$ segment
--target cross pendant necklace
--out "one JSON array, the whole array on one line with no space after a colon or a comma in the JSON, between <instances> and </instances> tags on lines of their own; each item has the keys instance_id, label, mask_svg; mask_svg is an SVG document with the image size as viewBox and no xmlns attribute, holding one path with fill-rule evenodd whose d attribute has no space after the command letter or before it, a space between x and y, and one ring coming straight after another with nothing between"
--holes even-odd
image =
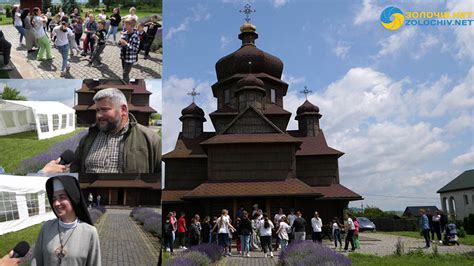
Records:
<instances>
[{"instance_id":1,"label":"cross pendant necklace","mask_svg":"<svg viewBox=\"0 0 474 266\"><path fill-rule=\"evenodd\" d=\"M61 265L62 263L63 258L65 258L67 254L67 252L65 248L66 245L69 240L77 227L77 224L74 228L69 236L66 240L64 244L63 243L62 239L60 234L61 234L59 226L59 220L58 222L58 236L60 244L60 248L59 246L55 251L55 253L58 259L58 264Z\"/></svg>"}]
</instances>

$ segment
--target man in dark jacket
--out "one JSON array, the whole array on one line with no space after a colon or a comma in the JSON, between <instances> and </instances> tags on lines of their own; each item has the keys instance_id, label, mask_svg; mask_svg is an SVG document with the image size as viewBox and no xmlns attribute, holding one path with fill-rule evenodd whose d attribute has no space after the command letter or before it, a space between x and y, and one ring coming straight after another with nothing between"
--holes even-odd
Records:
<instances>
[{"instance_id":1,"label":"man in dark jacket","mask_svg":"<svg viewBox=\"0 0 474 266\"><path fill-rule=\"evenodd\" d=\"M89 173L156 173L160 172L161 166L161 141L157 133L142 125L138 124L134 116L128 112L128 107L126 99L123 93L117 89L111 88L98 91L93 99L96 106L96 125L90 128L88 134L81 139L75 153L75 159L70 166L70 172ZM67 168L59 164L57 160L52 160L41 170L45 173L51 173L64 172Z\"/></svg>"}]
</instances>

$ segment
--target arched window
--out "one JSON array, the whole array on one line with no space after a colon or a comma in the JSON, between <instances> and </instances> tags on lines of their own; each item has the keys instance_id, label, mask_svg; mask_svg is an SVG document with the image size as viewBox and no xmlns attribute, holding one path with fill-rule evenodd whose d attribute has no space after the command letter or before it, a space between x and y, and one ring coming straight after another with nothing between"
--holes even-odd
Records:
<instances>
[{"instance_id":1,"label":"arched window","mask_svg":"<svg viewBox=\"0 0 474 266\"><path fill-rule=\"evenodd\" d=\"M451 196L449 199L449 214L454 216L456 213L456 205L454 197Z\"/></svg>"},{"instance_id":2,"label":"arched window","mask_svg":"<svg viewBox=\"0 0 474 266\"><path fill-rule=\"evenodd\" d=\"M446 197L445 196L442 200L442 209L444 213L449 213L448 208L448 201Z\"/></svg>"}]
</instances>

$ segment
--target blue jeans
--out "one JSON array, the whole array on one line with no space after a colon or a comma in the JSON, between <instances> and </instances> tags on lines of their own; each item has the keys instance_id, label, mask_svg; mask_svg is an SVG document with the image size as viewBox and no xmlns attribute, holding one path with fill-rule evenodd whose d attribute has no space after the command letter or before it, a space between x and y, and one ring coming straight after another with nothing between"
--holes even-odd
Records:
<instances>
[{"instance_id":1,"label":"blue jeans","mask_svg":"<svg viewBox=\"0 0 474 266\"><path fill-rule=\"evenodd\" d=\"M241 246L242 256L243 256L247 253L249 253L250 249L250 235L240 235L241 242Z\"/></svg>"},{"instance_id":2,"label":"blue jeans","mask_svg":"<svg viewBox=\"0 0 474 266\"><path fill-rule=\"evenodd\" d=\"M337 242L339 242L341 247L342 247L342 243L341 238L340 229L335 229L334 232L334 243L336 248L337 246Z\"/></svg>"},{"instance_id":3,"label":"blue jeans","mask_svg":"<svg viewBox=\"0 0 474 266\"><path fill-rule=\"evenodd\" d=\"M68 44L61 46L57 46L58 49L62 56L63 62L62 60L62 64L61 71L65 71L66 68L68 63L68 56L69 48L69 44Z\"/></svg>"},{"instance_id":4,"label":"blue jeans","mask_svg":"<svg viewBox=\"0 0 474 266\"><path fill-rule=\"evenodd\" d=\"M106 40L108 40L109 36L112 35L113 35L114 41L116 41L116 35L118 31L118 26L110 26L106 37Z\"/></svg>"},{"instance_id":5,"label":"blue jeans","mask_svg":"<svg viewBox=\"0 0 474 266\"><path fill-rule=\"evenodd\" d=\"M282 239L280 239L281 249L281 251L283 251L287 248L288 244L288 240Z\"/></svg>"},{"instance_id":6,"label":"blue jeans","mask_svg":"<svg viewBox=\"0 0 474 266\"><path fill-rule=\"evenodd\" d=\"M25 29L21 26L15 26L15 27L18 31L20 34L20 43L22 42L23 38L25 35Z\"/></svg>"}]
</instances>

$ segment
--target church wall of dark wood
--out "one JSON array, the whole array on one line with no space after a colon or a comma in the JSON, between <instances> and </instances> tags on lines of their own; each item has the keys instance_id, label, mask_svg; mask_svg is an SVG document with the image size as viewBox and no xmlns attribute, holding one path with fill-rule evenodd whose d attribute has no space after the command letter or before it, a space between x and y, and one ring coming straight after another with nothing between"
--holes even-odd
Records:
<instances>
[{"instance_id":1,"label":"church wall of dark wood","mask_svg":"<svg viewBox=\"0 0 474 266\"><path fill-rule=\"evenodd\" d=\"M274 127L270 126L268 122L267 122L260 116L253 112L249 110L240 117L226 132L230 134L246 134L269 133L275 133L278 131Z\"/></svg>"},{"instance_id":2,"label":"church wall of dark wood","mask_svg":"<svg viewBox=\"0 0 474 266\"><path fill-rule=\"evenodd\" d=\"M294 144L281 143L277 144L273 143L268 145L262 144L215 145L208 148L208 172L209 180L220 181L226 181L237 180L241 181L248 180L283 180L289 176L294 176L295 172L295 149Z\"/></svg>"},{"instance_id":3,"label":"church wall of dark wood","mask_svg":"<svg viewBox=\"0 0 474 266\"><path fill-rule=\"evenodd\" d=\"M149 125L149 118L150 114L148 113L135 112L131 112L135 117L138 120L136 121L142 125L147 126Z\"/></svg>"},{"instance_id":4,"label":"church wall of dark wood","mask_svg":"<svg viewBox=\"0 0 474 266\"><path fill-rule=\"evenodd\" d=\"M226 115L224 116L212 116L211 118L213 125L216 130L216 132L220 132L225 129L226 126L230 123L231 123L235 116L232 116Z\"/></svg>"},{"instance_id":5,"label":"church wall of dark wood","mask_svg":"<svg viewBox=\"0 0 474 266\"><path fill-rule=\"evenodd\" d=\"M184 159L167 159L165 165L165 178L166 182L165 185L166 189L177 189L184 190L193 189L205 181L207 176L207 159L203 158L188 158Z\"/></svg>"},{"instance_id":6,"label":"church wall of dark wood","mask_svg":"<svg viewBox=\"0 0 474 266\"><path fill-rule=\"evenodd\" d=\"M77 93L77 99L78 105L84 105L89 106L94 103L93 100L94 93Z\"/></svg>"},{"instance_id":7,"label":"church wall of dark wood","mask_svg":"<svg viewBox=\"0 0 474 266\"><path fill-rule=\"evenodd\" d=\"M89 126L95 123L96 118L95 117L95 111L88 111L90 110L86 111L76 112L76 117L77 125L84 126Z\"/></svg>"},{"instance_id":8,"label":"church wall of dark wood","mask_svg":"<svg viewBox=\"0 0 474 266\"><path fill-rule=\"evenodd\" d=\"M285 131L287 131L286 130L288 123L288 117L278 116L266 116L271 122L277 126L280 130Z\"/></svg>"},{"instance_id":9,"label":"church wall of dark wood","mask_svg":"<svg viewBox=\"0 0 474 266\"><path fill-rule=\"evenodd\" d=\"M296 174L298 178L309 185L314 186L321 186L333 184L338 182L338 167L337 156L297 156L296 161Z\"/></svg>"},{"instance_id":10,"label":"church wall of dark wood","mask_svg":"<svg viewBox=\"0 0 474 266\"><path fill-rule=\"evenodd\" d=\"M133 95L132 99L131 97L131 102L133 105L140 106L145 106L149 105L149 95L141 94L136 94L138 95Z\"/></svg>"}]
</instances>

